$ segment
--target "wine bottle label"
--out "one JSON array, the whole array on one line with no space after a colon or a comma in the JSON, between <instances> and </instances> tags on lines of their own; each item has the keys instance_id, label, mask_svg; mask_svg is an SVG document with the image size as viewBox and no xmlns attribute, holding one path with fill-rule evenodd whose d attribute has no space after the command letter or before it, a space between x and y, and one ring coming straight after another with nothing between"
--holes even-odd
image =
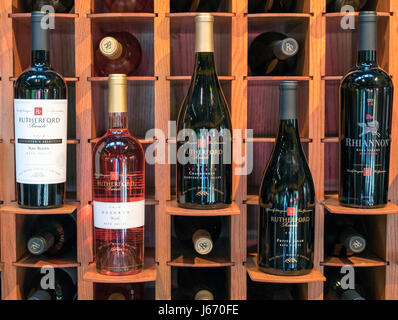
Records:
<instances>
[{"instance_id":1,"label":"wine bottle label","mask_svg":"<svg viewBox=\"0 0 398 320\"><path fill-rule=\"evenodd\" d=\"M44 100L22 99L14 99L14 106L15 139L16 175L16 182L24 184L55 184L66 182L67 126L67 100Z\"/></svg>"},{"instance_id":2,"label":"wine bottle label","mask_svg":"<svg viewBox=\"0 0 398 320\"><path fill-rule=\"evenodd\" d=\"M268 267L286 271L298 271L312 268L313 231L314 216L315 208L299 209L296 207L288 207L287 210L271 209L261 205L260 210L262 230L267 230L267 234L260 234L260 243L267 245L265 261Z\"/></svg>"},{"instance_id":3,"label":"wine bottle label","mask_svg":"<svg viewBox=\"0 0 398 320\"><path fill-rule=\"evenodd\" d=\"M341 149L341 183L342 187L341 191L345 199L349 194L351 198L356 198L357 203L364 202L368 202L370 206L378 202L382 203L386 200L386 195L388 187L388 173L390 150L390 130L389 115L384 112L385 106L390 105L389 96L388 92L383 88L369 88L360 90L344 98L351 101L346 107L345 113L343 118L340 147Z\"/></svg>"},{"instance_id":4,"label":"wine bottle label","mask_svg":"<svg viewBox=\"0 0 398 320\"><path fill-rule=\"evenodd\" d=\"M93 202L94 220L94 227L102 229L129 229L136 228L144 226L145 222L145 199L140 201L128 202L103 202L95 201Z\"/></svg>"}]
</instances>

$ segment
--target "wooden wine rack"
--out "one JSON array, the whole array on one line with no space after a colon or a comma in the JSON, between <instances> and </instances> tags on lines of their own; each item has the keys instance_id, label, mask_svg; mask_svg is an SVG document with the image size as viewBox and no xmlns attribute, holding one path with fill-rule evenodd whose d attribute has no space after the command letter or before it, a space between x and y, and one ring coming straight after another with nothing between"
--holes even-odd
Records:
<instances>
[{"instance_id":1,"label":"wooden wine rack","mask_svg":"<svg viewBox=\"0 0 398 320\"><path fill-rule=\"evenodd\" d=\"M249 291L274 283L291 283L298 287L298 299L323 299L323 270L351 264L369 284L367 292L370 299L398 299L398 207L393 203L398 203L398 163L394 156L398 154L398 98L395 99L390 188L390 205L385 209L361 211L340 207L336 199L338 176L338 84L341 77L355 62L357 30L343 30L340 26L342 15L338 13L326 13L326 0L298 0L298 12L286 14L247 14L247 0L224 0L215 18L215 55L222 86L231 107L233 128L254 129L254 138L249 140L242 138L240 142L243 150L252 142L254 151L253 172L247 176L235 176L233 182L235 207L223 212L206 213L225 215L230 223L229 259L211 260L182 257L172 260L171 233L171 218L173 214L195 215L199 213L175 210L175 171L171 165L146 165L147 202L146 207L146 264L144 273L136 276L115 278L98 275L95 270L93 246L91 174L92 143L106 131L107 80L96 73L93 61L94 47L104 32L128 30L136 35L143 48L143 61L135 76L128 78L129 126L133 134L141 139L146 148L154 139L145 140L145 131L155 127L168 133L168 120L175 120L178 109L188 87L193 66L194 48L194 13L170 13L170 1L154 0L154 13L108 14L103 12L103 0L75 0L74 14L56 14L56 27L51 36L51 60L56 69L66 77L70 88L68 159L68 204L60 209L37 211L19 209L15 203L13 125L13 80L30 64L30 39L29 14L21 12L19 0L1 0L0 5L0 97L1 101L0 142L0 198L3 202L0 213L1 255L0 266L2 299L23 299L21 290L25 269L47 265L78 268L78 299L94 299L94 283L149 282L155 288L154 299L172 299L172 269L178 267L225 267L229 272L228 294L231 299L246 299ZM300 131L316 187L315 269L305 277L274 277L257 272L255 258L258 191L263 171L273 147L278 124L279 80L299 80L299 117ZM31 214L73 214L77 215L77 253L71 258L45 261L27 256L22 232L24 225ZM301 46L297 75L289 77L261 77L251 75L247 65L248 45L255 36L269 30L283 31L296 37ZM369 245L373 253L348 260L324 257L324 234L326 218L337 214L361 214L371 227ZM369 0L379 11L379 64L392 75L396 87L398 75L397 35L398 21L398 0Z\"/></svg>"}]
</instances>

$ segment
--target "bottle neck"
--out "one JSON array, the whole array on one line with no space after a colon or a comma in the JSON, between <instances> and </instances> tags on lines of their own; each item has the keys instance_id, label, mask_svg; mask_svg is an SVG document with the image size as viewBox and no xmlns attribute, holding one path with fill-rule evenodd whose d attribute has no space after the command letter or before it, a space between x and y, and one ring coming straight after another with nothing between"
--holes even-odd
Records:
<instances>
[{"instance_id":1,"label":"bottle neck","mask_svg":"<svg viewBox=\"0 0 398 320\"><path fill-rule=\"evenodd\" d=\"M377 51L375 50L362 50L358 52L358 66L369 67L377 67Z\"/></svg>"},{"instance_id":2,"label":"bottle neck","mask_svg":"<svg viewBox=\"0 0 398 320\"><path fill-rule=\"evenodd\" d=\"M108 129L112 131L117 131L128 130L127 112L119 113L115 113L111 112L113 113L109 113L108 124Z\"/></svg>"},{"instance_id":3,"label":"bottle neck","mask_svg":"<svg viewBox=\"0 0 398 320\"><path fill-rule=\"evenodd\" d=\"M46 50L32 50L31 59L31 66L34 67L50 67L50 52Z\"/></svg>"},{"instance_id":4,"label":"bottle neck","mask_svg":"<svg viewBox=\"0 0 398 320\"><path fill-rule=\"evenodd\" d=\"M277 137L278 142L288 142L292 144L293 145L298 145L301 143L298 128L298 120L296 119L281 119L280 122L279 126L278 139Z\"/></svg>"},{"instance_id":5,"label":"bottle neck","mask_svg":"<svg viewBox=\"0 0 398 320\"><path fill-rule=\"evenodd\" d=\"M195 64L194 73L193 77L195 78L199 76L206 76L210 77L212 76L217 77L217 75L215 65L214 53L212 52L197 52L195 56Z\"/></svg>"}]
</instances>

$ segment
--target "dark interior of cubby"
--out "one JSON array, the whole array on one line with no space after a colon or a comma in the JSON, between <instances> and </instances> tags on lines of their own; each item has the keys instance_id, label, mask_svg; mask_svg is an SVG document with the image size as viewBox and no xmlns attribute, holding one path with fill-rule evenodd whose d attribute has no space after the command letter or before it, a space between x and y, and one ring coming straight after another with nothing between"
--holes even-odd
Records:
<instances>
[{"instance_id":1,"label":"dark interior of cubby","mask_svg":"<svg viewBox=\"0 0 398 320\"><path fill-rule=\"evenodd\" d=\"M329 17L326 21L326 76L343 76L349 72L357 63L357 51L358 33L357 29L358 25L358 19L355 17L355 29L342 29L341 24L341 17ZM388 17L380 16L378 18L378 46L377 57L378 63L382 69L389 73L389 39L390 35L389 28L389 21Z\"/></svg>"},{"instance_id":2,"label":"dark interior of cubby","mask_svg":"<svg viewBox=\"0 0 398 320\"><path fill-rule=\"evenodd\" d=\"M358 267L354 269L355 273L355 277L356 289L366 300L385 300L385 295L386 267ZM330 279L332 275L339 275L341 276L340 280L346 273L340 274L341 267L325 267L324 272L326 278ZM329 291L328 279L324 286L324 299L327 300L339 300L334 293Z\"/></svg>"},{"instance_id":3,"label":"dark interior of cubby","mask_svg":"<svg viewBox=\"0 0 398 320\"><path fill-rule=\"evenodd\" d=\"M133 283L129 284L123 283L118 284L118 283L109 284L105 283L94 283L94 300L102 300L106 299L101 292L110 292L110 290L116 290L113 292L124 291L129 291L134 290L133 296L126 300L155 300L155 287L154 282L145 282L143 283ZM123 299L108 299L111 300L125 300Z\"/></svg>"},{"instance_id":4,"label":"dark interior of cubby","mask_svg":"<svg viewBox=\"0 0 398 320\"><path fill-rule=\"evenodd\" d=\"M292 12L299 13L309 13L310 11L310 0L295 0L295 5ZM250 3L253 1L258 3L258 0L248 0L249 5L250 7ZM263 12L250 12L253 13L265 13ZM272 11L272 13L276 13L274 12Z\"/></svg>"},{"instance_id":5,"label":"dark interior of cubby","mask_svg":"<svg viewBox=\"0 0 398 320\"><path fill-rule=\"evenodd\" d=\"M55 29L50 31L50 62L53 68L64 77L75 77L75 28L73 19L61 18L55 18ZM25 70L31 66L31 48L30 19L28 18L13 19L14 39L13 37L14 45L14 76L17 77Z\"/></svg>"},{"instance_id":6,"label":"dark interior of cubby","mask_svg":"<svg viewBox=\"0 0 398 320\"><path fill-rule=\"evenodd\" d=\"M279 122L279 117L280 83L276 81L250 81L248 84L248 91L247 96L248 101L247 120L247 129L253 129L254 137L276 137L278 132ZM303 138L308 138L309 126L309 81L299 81L297 100L298 104L297 109L300 136Z\"/></svg>"},{"instance_id":7,"label":"dark interior of cubby","mask_svg":"<svg viewBox=\"0 0 398 320\"><path fill-rule=\"evenodd\" d=\"M230 3L234 0L212 0L215 1L219 1L220 3L217 12L231 12L232 7L232 3ZM174 6L179 7L187 2L193 3L192 2L194 1L190 0L170 0L170 8L171 12L175 12L173 10ZM180 12L182 11L177 11Z\"/></svg>"},{"instance_id":8,"label":"dark interior of cubby","mask_svg":"<svg viewBox=\"0 0 398 320\"><path fill-rule=\"evenodd\" d=\"M291 294L293 300L307 300L307 296L308 284L305 283L301 284L287 284L271 283L255 282L250 279L249 275L247 275L247 300L289 300L288 298L284 297L280 299L273 295L275 292L288 290Z\"/></svg>"},{"instance_id":9,"label":"dark interior of cubby","mask_svg":"<svg viewBox=\"0 0 398 320\"><path fill-rule=\"evenodd\" d=\"M93 13L108 13L110 12L105 4L105 1L103 0L91 0L92 6L91 4L92 12ZM142 0L138 0L140 1L139 6L140 4L139 8L143 8L143 11L141 12L149 13L153 12L154 2L153 0L143 0L147 3L146 4L145 6L141 6ZM88 1L90 0L85 0Z\"/></svg>"},{"instance_id":10,"label":"dark interior of cubby","mask_svg":"<svg viewBox=\"0 0 398 320\"><path fill-rule=\"evenodd\" d=\"M108 33L119 32L129 32L137 38L141 46L142 54L142 59L138 68L134 71L133 76L154 76L154 29L153 18L148 18L132 19L120 17L116 20L111 18L96 19L92 19L92 33L93 57L95 57L95 53L97 50L100 42ZM96 67L94 60L92 74L94 76L101 76Z\"/></svg>"},{"instance_id":11,"label":"dark interior of cubby","mask_svg":"<svg viewBox=\"0 0 398 320\"><path fill-rule=\"evenodd\" d=\"M386 215L353 215L349 216L332 214L325 210L324 231L324 237L325 251L324 249L325 261L329 256L329 252L326 251L328 235L337 232L331 227L338 221L336 220L345 221L341 219L349 219L354 221L358 232L366 238L366 247L365 251L357 256L376 257L385 260L386 258L386 227L387 219Z\"/></svg>"},{"instance_id":12,"label":"dark interior of cubby","mask_svg":"<svg viewBox=\"0 0 398 320\"><path fill-rule=\"evenodd\" d=\"M25 2L26 4L26 0L12 0L12 4L13 4L12 8L12 12L15 13L21 13L26 12L24 5ZM74 7L73 7L69 13L74 13Z\"/></svg>"},{"instance_id":13,"label":"dark interior of cubby","mask_svg":"<svg viewBox=\"0 0 398 320\"><path fill-rule=\"evenodd\" d=\"M367 2L365 6L360 10L362 11L371 11L388 12L389 10L390 0L367 0ZM333 12L335 11L329 10L326 12Z\"/></svg>"},{"instance_id":14,"label":"dark interior of cubby","mask_svg":"<svg viewBox=\"0 0 398 320\"><path fill-rule=\"evenodd\" d=\"M16 267L17 269L17 288L16 288L19 299L26 300L27 298L24 294L24 290L25 278L29 278L30 279L35 273L36 272L40 272L40 268L32 267L33 268L23 267ZM70 272L76 273L76 280L77 278L77 268L73 267L74 268L67 268L73 270Z\"/></svg>"},{"instance_id":15,"label":"dark interior of cubby","mask_svg":"<svg viewBox=\"0 0 398 320\"><path fill-rule=\"evenodd\" d=\"M325 137L338 137L339 133L339 92L340 80L334 80L332 81L325 81Z\"/></svg>"},{"instance_id":16,"label":"dark interior of cubby","mask_svg":"<svg viewBox=\"0 0 398 320\"><path fill-rule=\"evenodd\" d=\"M192 243L192 246L188 248L181 243L178 239L175 232L174 223L175 216L172 216L171 228L171 255L173 260L179 257L188 258L199 257L207 260L211 260L220 261L220 259L224 261L230 261L230 217L227 216L223 217L207 217L204 219L221 219L221 232L219 238L213 243L214 247L213 251L209 254L204 256L196 253L194 249ZM184 217L184 219L192 219L192 217Z\"/></svg>"},{"instance_id":17,"label":"dark interior of cubby","mask_svg":"<svg viewBox=\"0 0 398 320\"><path fill-rule=\"evenodd\" d=\"M27 243L30 231L29 232L30 228L39 214L37 215L26 215L20 214L15 216L17 229L15 233L16 241L16 247L17 251L16 253L17 261L25 257L31 257L36 260L40 260L44 261L48 260L52 260L54 259L43 256L35 256L30 253L27 249ZM68 252L64 255L56 258L61 260L66 259L66 261L77 263L77 245ZM76 213L73 213L75 220L76 218ZM75 239L75 243L77 244L77 239Z\"/></svg>"},{"instance_id":18,"label":"dark interior of cubby","mask_svg":"<svg viewBox=\"0 0 398 320\"><path fill-rule=\"evenodd\" d=\"M225 300L229 299L229 282L230 272L229 267L202 268L188 267L172 267L171 270L171 285L172 283L171 296L172 300L192 300L195 298L191 294L195 295L196 292L203 289L211 291L214 295L214 300ZM192 279L197 281L200 279L200 283L206 283L207 287L191 285L188 289L190 294L187 294L179 285L180 282L191 284ZM185 273L186 279L178 279L178 274L177 269L183 268Z\"/></svg>"},{"instance_id":19,"label":"dark interior of cubby","mask_svg":"<svg viewBox=\"0 0 398 320\"><path fill-rule=\"evenodd\" d=\"M191 76L193 72L195 59L195 28L194 17L172 17L170 25L170 51L171 76ZM216 68L219 76L227 76L231 74L231 18L227 17L220 17L216 16L214 26L214 51Z\"/></svg>"},{"instance_id":20,"label":"dark interior of cubby","mask_svg":"<svg viewBox=\"0 0 398 320\"><path fill-rule=\"evenodd\" d=\"M338 193L339 175L339 162L338 158L339 150L339 144L334 142L330 143L325 143L325 150L324 155L325 159L324 164L324 190L326 194Z\"/></svg>"},{"instance_id":21,"label":"dark interior of cubby","mask_svg":"<svg viewBox=\"0 0 398 320\"><path fill-rule=\"evenodd\" d=\"M299 44L299 50L296 70L292 71L292 75L301 76L310 76L309 71L309 54L310 50L309 31L309 19L305 18L289 18L271 17L266 19L262 18L249 18L248 23L248 44L249 48L254 39L261 34L265 32L278 32L286 35L295 38ZM248 67L249 76L254 75L250 69L250 67Z\"/></svg>"}]
</instances>

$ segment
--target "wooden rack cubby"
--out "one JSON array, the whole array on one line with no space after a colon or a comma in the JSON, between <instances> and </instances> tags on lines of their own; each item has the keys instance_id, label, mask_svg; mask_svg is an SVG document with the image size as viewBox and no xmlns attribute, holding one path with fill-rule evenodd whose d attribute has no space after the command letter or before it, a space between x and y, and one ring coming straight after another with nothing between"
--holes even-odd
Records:
<instances>
[{"instance_id":1,"label":"wooden rack cubby","mask_svg":"<svg viewBox=\"0 0 398 320\"><path fill-rule=\"evenodd\" d=\"M188 88L194 61L194 13L170 13L170 1L153 0L153 8L144 13L108 14L100 0L75 0L75 7L70 14L56 14L56 29L51 32L51 60L56 69L66 77L69 85L68 178L68 205L56 210L34 212L17 208L15 201L13 123L13 82L30 63L30 40L29 13L24 13L18 0L2 0L0 4L0 99L2 115L0 125L0 250L1 298L6 299L22 299L23 276L28 268L39 267L46 261L57 267L67 266L78 269L78 299L95 299L95 290L102 286L135 282L145 284L146 299L169 299L178 297L176 269L183 268L223 271L225 275L225 298L244 299L260 295L275 284L292 287L296 300L324 299L324 273L345 263L352 264L358 271L358 279L371 279L366 295L371 299L398 299L398 209L398 161L391 161L390 205L381 210L363 211L339 207L336 198L338 187L338 85L341 78L355 63L357 31L340 29L342 13L326 13L326 0L298 0L295 13L248 14L248 0L222 0L219 12L215 13L215 58L222 86L231 109L233 128L238 129L253 129L254 138L238 141L244 151L248 143L253 143L253 172L247 176L233 176L234 206L225 211L201 213L207 215L223 215L227 223L227 240L228 254L209 261L178 255L172 247L172 215L198 215L195 211L177 210L175 202L175 166L160 164L146 165L146 268L141 275L129 277L105 277L97 274L94 263L91 195L92 145L107 129L107 78L98 76L93 57L100 37L106 32L128 30L140 40L143 53L143 63L128 80L129 127L147 148L156 137L144 137L148 129L157 128L168 134L169 121L176 120L178 110ZM275 142L279 101L278 85L281 80L299 80L299 117L300 133L316 187L315 265L312 274L302 277L273 277L257 272L255 262L257 235L258 195L261 178ZM77 214L77 253L73 261L48 261L24 259L23 221L29 214ZM297 38L301 47L296 72L291 76L269 77L253 75L247 64L249 45L256 35L269 30L281 31ZM372 228L370 248L375 257L345 261L328 257L324 251L324 235L327 217L339 214L361 214ZM379 63L392 76L395 84L398 76L397 40L398 16L398 2L394 0L369 0L369 7L379 11ZM395 98L392 157L398 153L398 106ZM166 142L171 144L176 142L172 139Z\"/></svg>"}]
</instances>

